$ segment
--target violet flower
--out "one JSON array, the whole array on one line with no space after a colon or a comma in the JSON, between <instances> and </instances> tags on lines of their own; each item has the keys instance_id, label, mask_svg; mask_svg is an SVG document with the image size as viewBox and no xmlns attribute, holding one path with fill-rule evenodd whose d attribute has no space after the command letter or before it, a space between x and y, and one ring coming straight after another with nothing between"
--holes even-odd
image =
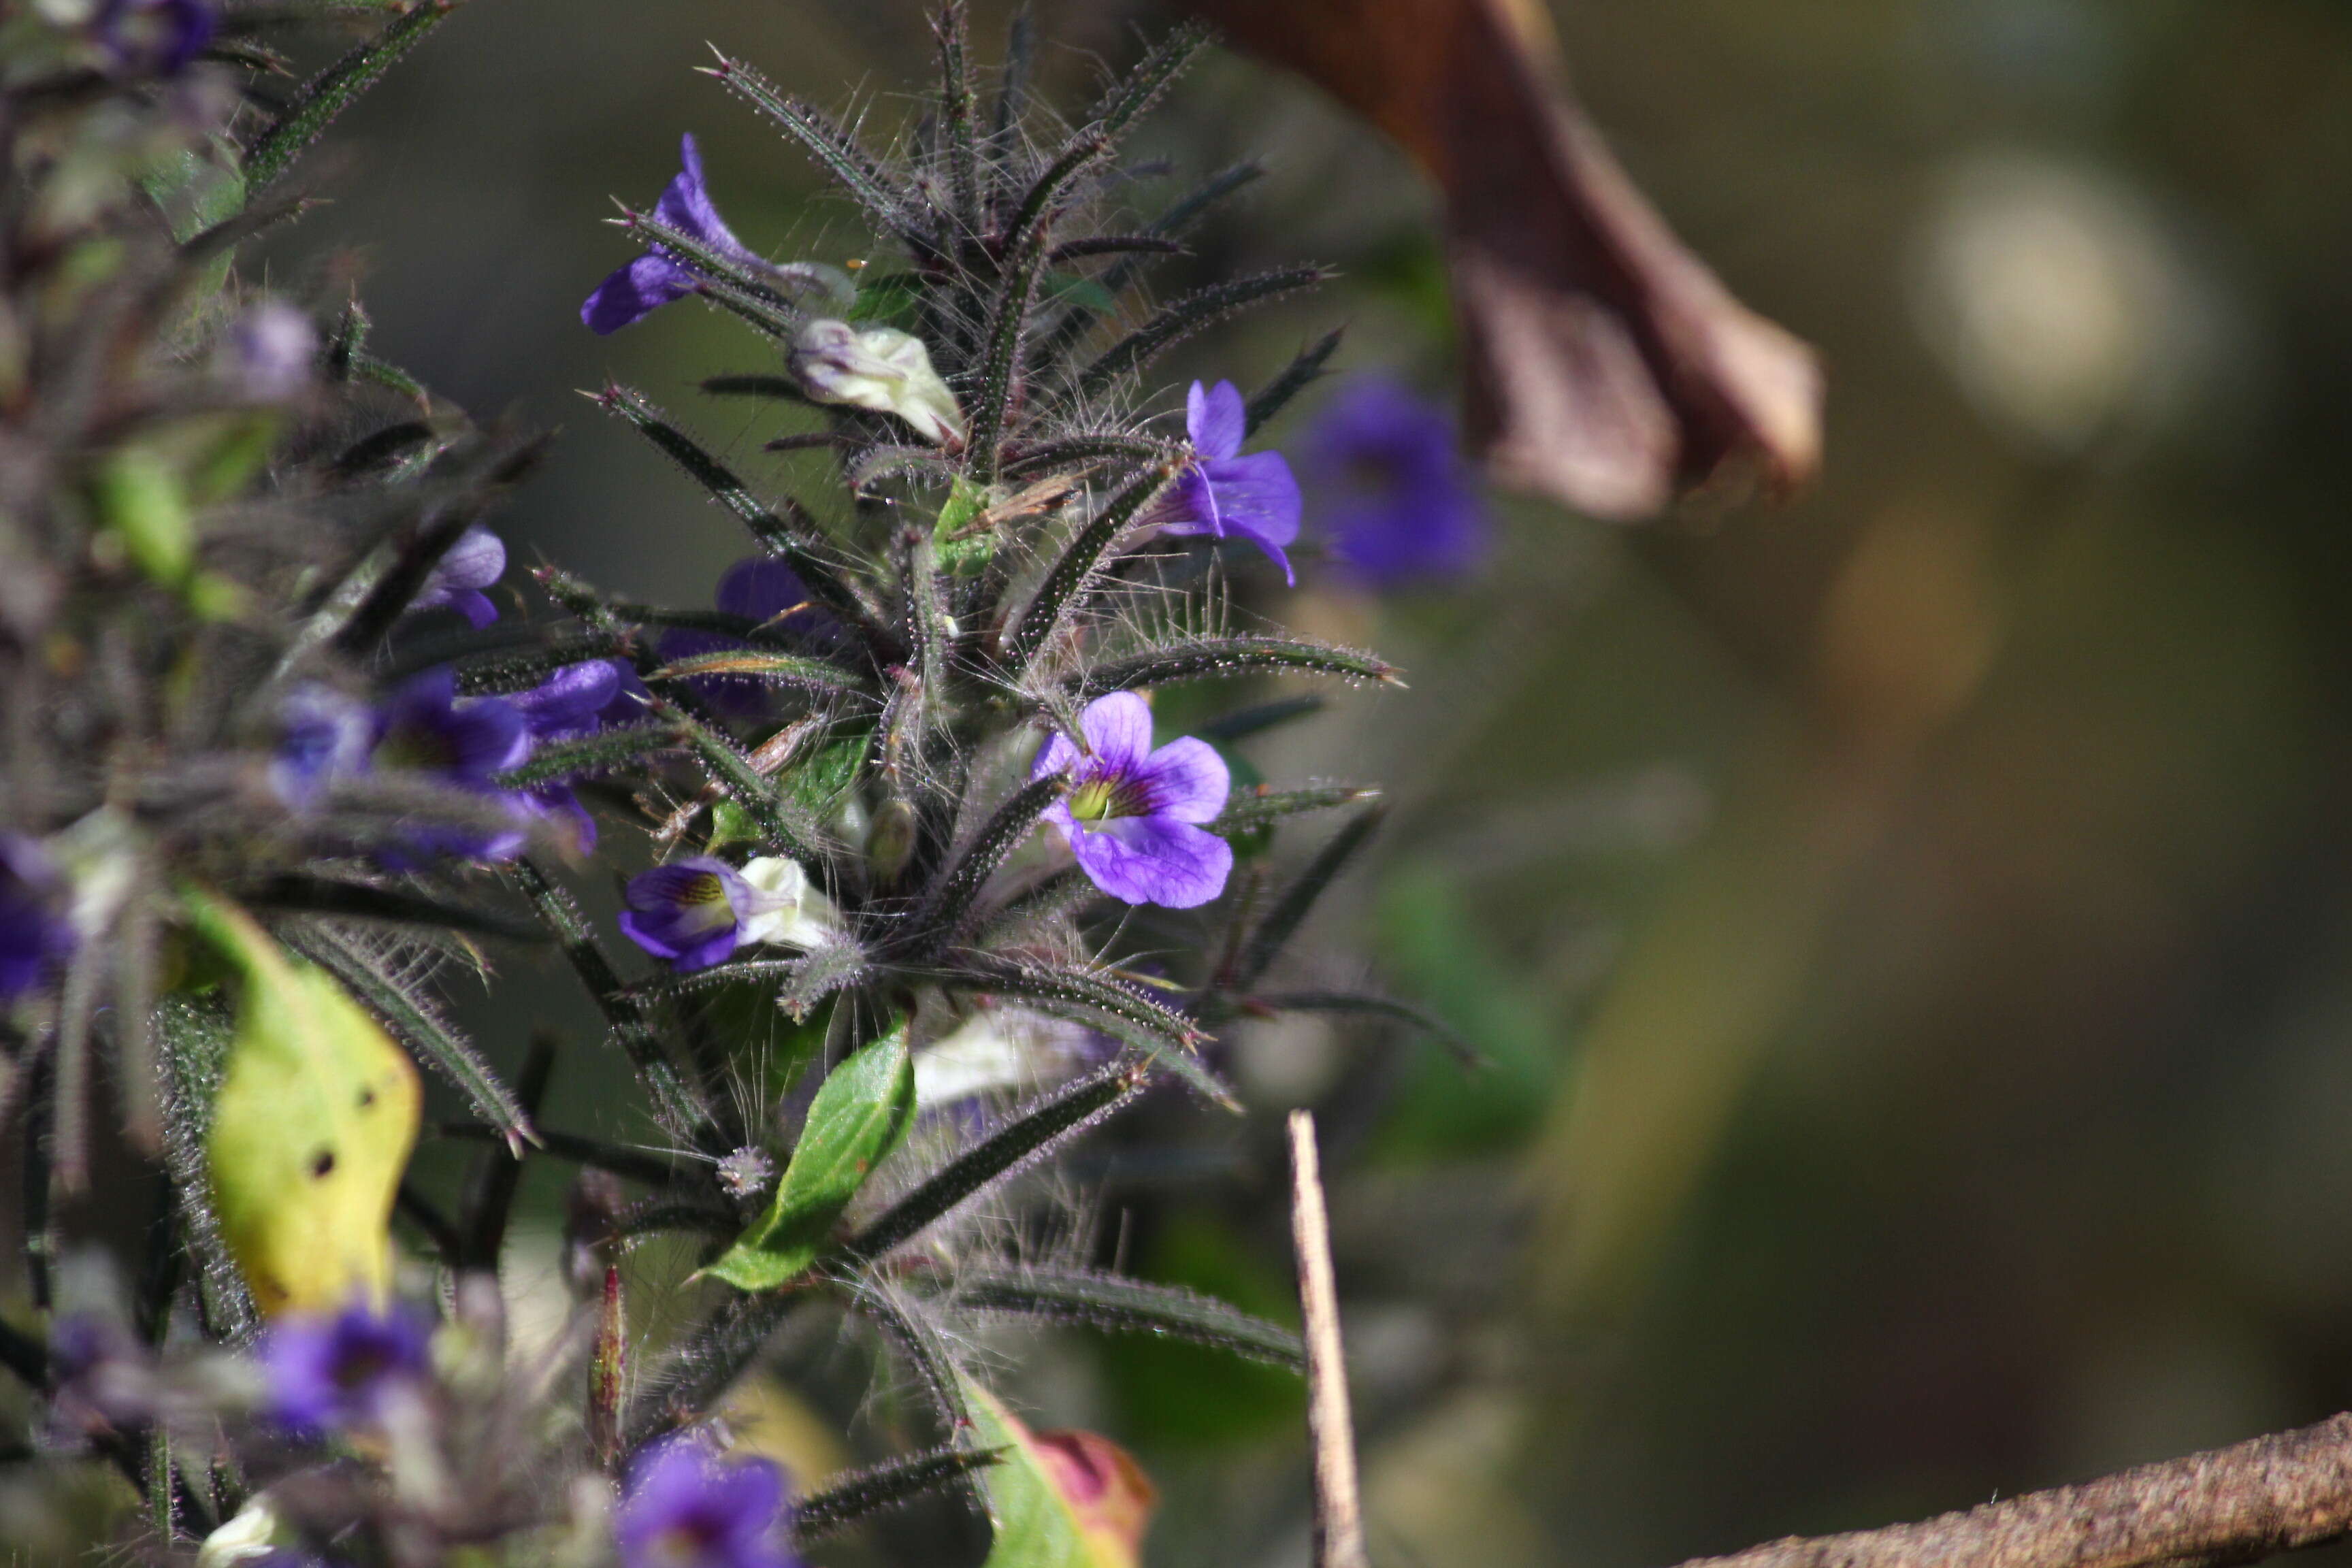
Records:
<instances>
[{"instance_id":1,"label":"violet flower","mask_svg":"<svg viewBox=\"0 0 2352 1568\"><path fill-rule=\"evenodd\" d=\"M106 0L90 22L90 35L110 56L116 72L174 77L186 68L210 41L217 25L214 6L205 0Z\"/></svg>"},{"instance_id":2,"label":"violet flower","mask_svg":"<svg viewBox=\"0 0 2352 1568\"><path fill-rule=\"evenodd\" d=\"M303 1432L324 1432L375 1423L395 1399L422 1386L430 1376L429 1342L435 1323L420 1309L396 1303L381 1312L359 1303L331 1317L289 1317L270 1326L260 1350L268 1381L270 1415L281 1425Z\"/></svg>"},{"instance_id":3,"label":"violet flower","mask_svg":"<svg viewBox=\"0 0 2352 1568\"><path fill-rule=\"evenodd\" d=\"M1153 510L1150 521L1171 536L1239 537L1258 546L1295 585L1296 578L1285 550L1297 537L1301 513L1300 488L1282 455L1269 451L1240 456L1246 427L1246 409L1241 394L1229 380L1206 389L1196 380L1188 392L1187 431L1198 456Z\"/></svg>"},{"instance_id":4,"label":"violet flower","mask_svg":"<svg viewBox=\"0 0 2352 1568\"><path fill-rule=\"evenodd\" d=\"M783 857L756 857L740 870L707 855L652 868L629 880L618 922L625 934L647 952L668 961L680 972L699 970L725 961L738 946L768 942L806 948L821 945L838 927L838 914L796 861Z\"/></svg>"},{"instance_id":5,"label":"violet flower","mask_svg":"<svg viewBox=\"0 0 2352 1568\"><path fill-rule=\"evenodd\" d=\"M529 758L533 739L523 710L499 697L457 700L453 674L445 667L425 672L403 684L382 712L372 759L374 764L419 771L447 785L520 804L517 798L498 788L496 776ZM489 861L512 858L526 839L522 829L488 829L475 825L427 824L408 827L402 846L377 855L389 865L401 869L415 857L443 855Z\"/></svg>"},{"instance_id":6,"label":"violet flower","mask_svg":"<svg viewBox=\"0 0 2352 1568\"><path fill-rule=\"evenodd\" d=\"M14 1001L38 987L50 967L70 952L75 943L75 931L59 906L63 881L46 850L34 839L11 832L0 832L0 1005Z\"/></svg>"},{"instance_id":7,"label":"violet flower","mask_svg":"<svg viewBox=\"0 0 2352 1568\"><path fill-rule=\"evenodd\" d=\"M496 607L482 591L495 584L502 575L507 563L506 548L499 535L480 527L469 527L439 559L408 607L411 613L438 607L454 609L478 630L499 618Z\"/></svg>"},{"instance_id":8,"label":"violet flower","mask_svg":"<svg viewBox=\"0 0 2352 1568\"><path fill-rule=\"evenodd\" d=\"M722 613L748 620L810 653L823 652L839 640L842 627L829 613L814 605L805 584L787 563L772 557L758 556L736 562L720 578L715 595L716 607ZM730 718L753 719L767 710L776 689L751 677L704 675L686 683L716 710ZM751 647L746 640L728 634L676 627L663 632L656 646L666 662Z\"/></svg>"},{"instance_id":9,"label":"violet flower","mask_svg":"<svg viewBox=\"0 0 2352 1568\"><path fill-rule=\"evenodd\" d=\"M323 683L309 682L289 691L280 707L280 737L268 772L271 787L280 801L296 811L308 811L335 778L366 771L375 735L375 716L363 702Z\"/></svg>"},{"instance_id":10,"label":"violet flower","mask_svg":"<svg viewBox=\"0 0 2352 1568\"><path fill-rule=\"evenodd\" d=\"M782 1470L772 1461L751 1458L724 1459L709 1451L697 1436L687 1434L667 1437L646 1448L632 1465L612 1527L625 1568L795 1568L798 1559L780 1539L786 1510L786 1486Z\"/></svg>"},{"instance_id":11,"label":"violet flower","mask_svg":"<svg viewBox=\"0 0 2352 1568\"><path fill-rule=\"evenodd\" d=\"M698 291L701 277L684 262L656 246L606 278L582 305L581 321L600 336L638 321L661 306ZM688 132L681 141L682 172L667 185L652 215L661 225L694 239L713 251L763 270L767 264L742 245L720 216L707 192L701 162L694 137Z\"/></svg>"},{"instance_id":12,"label":"violet flower","mask_svg":"<svg viewBox=\"0 0 2352 1568\"><path fill-rule=\"evenodd\" d=\"M1388 590L1467 574L1485 558L1489 543L1489 520L1474 474L1460 450L1452 421L1445 412L1394 380L1366 377L1334 396L1303 438L1299 461L1320 522L1344 571L1371 588Z\"/></svg>"},{"instance_id":13,"label":"violet flower","mask_svg":"<svg viewBox=\"0 0 2352 1568\"><path fill-rule=\"evenodd\" d=\"M1114 692L1092 701L1080 715L1086 752L1059 733L1042 748L1032 768L1033 779L1067 772L1071 780L1068 793L1044 815L1062 831L1081 868L1101 891L1127 902L1191 909L1219 895L1232 869L1233 851L1227 841L1201 826L1220 816L1230 790L1229 768L1210 744L1186 736L1153 750L1150 707L1134 692Z\"/></svg>"},{"instance_id":14,"label":"violet flower","mask_svg":"<svg viewBox=\"0 0 2352 1568\"><path fill-rule=\"evenodd\" d=\"M594 734L603 727L603 713L615 701L622 685L620 667L611 660L594 660L562 668L535 688L506 700L521 712L533 743L577 739ZM570 830L576 849L583 855L593 850L597 838L597 827L569 781L553 781L522 792L532 809L543 816L562 822Z\"/></svg>"}]
</instances>

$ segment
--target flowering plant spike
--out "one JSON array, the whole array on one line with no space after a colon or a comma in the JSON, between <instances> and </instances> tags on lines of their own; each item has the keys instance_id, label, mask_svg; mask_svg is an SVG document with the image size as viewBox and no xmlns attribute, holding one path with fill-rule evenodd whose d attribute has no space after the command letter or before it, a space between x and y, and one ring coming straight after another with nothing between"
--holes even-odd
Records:
<instances>
[{"instance_id":1,"label":"flowering plant spike","mask_svg":"<svg viewBox=\"0 0 2352 1568\"><path fill-rule=\"evenodd\" d=\"M1259 983L1370 830L1367 789L1242 785L1241 723L1188 735L1156 692L1213 682L1184 712L1260 711L1266 679L1392 680L1379 658L1251 625L1286 600L1303 499L1287 460L1259 434L1331 354L1160 380L1163 357L1221 317L1316 282L1306 262L1148 301L1148 268L1230 180L1163 202L1121 145L1204 42L1180 31L1064 123L1009 68L984 112L961 6L940 13L935 100L886 153L724 54L709 74L834 180L866 231L837 255L762 258L722 218L695 140L654 208L620 219L636 249L579 307L599 334L699 301L742 324L742 354L705 383L790 426L756 469L625 385L593 392L618 439L652 441L717 508L680 507L699 526L740 530L737 562L698 605L654 607L554 567L512 574L495 510L550 450L541 437L477 427L373 353L359 304L265 296L236 279L239 245L294 208L269 193L356 92L438 26L451 7L233 9L174 0L32 14L0 93L43 145L104 144L125 116L184 154L184 189L125 161L80 228L8 253L54 258L0 282L40 384L0 411L26 462L0 461L0 649L9 806L0 828L0 1115L37 1116L34 1272L75 1242L47 1195L105 1186L118 1212L159 1168L171 1212L116 1274L141 1282L113 1328L55 1326L56 1429L126 1470L155 1549L215 1560L778 1564L865 1514L946 1490L991 1513L1002 1568L1135 1560L1152 1488L1107 1439L1074 1433L1010 1450L987 1434L1023 1431L964 1351L974 1311L1175 1336L1296 1369L1294 1334L1206 1298L1040 1255L1060 1188L1022 1175L1150 1092L1237 1110L1221 1033L1284 1005ZM804 1485L729 1445L721 1404L789 1324L838 1319L874 1364L932 1402L856 1474ZM524 1161L566 1166L568 1329L530 1356L510 1344L497 1282ZM475 1044L452 1020L442 984L471 973L524 984L532 943L585 992L602 1037ZM230 90L282 58L274 28L373 28L257 124ZM543 1123L551 1082L601 1073L595 1124ZM19 157L0 226L30 223L59 164ZM649 1349L630 1304L649 1279L682 1327ZM0 1363L47 1364L53 1353L0 1323ZM420 1120L414 1062L445 1082L451 1110ZM17 420L18 407L92 411L81 426ZM119 1102L131 1156L92 1131Z\"/></svg>"}]
</instances>

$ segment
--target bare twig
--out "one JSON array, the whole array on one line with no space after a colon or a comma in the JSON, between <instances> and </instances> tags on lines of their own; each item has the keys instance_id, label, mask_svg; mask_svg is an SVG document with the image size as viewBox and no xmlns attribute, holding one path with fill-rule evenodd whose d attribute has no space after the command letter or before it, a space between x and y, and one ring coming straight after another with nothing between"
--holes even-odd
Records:
<instances>
[{"instance_id":1,"label":"bare twig","mask_svg":"<svg viewBox=\"0 0 2352 1568\"><path fill-rule=\"evenodd\" d=\"M1329 1248L1328 1228L1311 1112L1293 1110L1288 1121L1294 1176L1293 1226L1306 1333L1309 1387L1308 1425L1315 1475L1315 1568L1370 1568L1361 1520L1352 1425Z\"/></svg>"},{"instance_id":2,"label":"bare twig","mask_svg":"<svg viewBox=\"0 0 2352 1568\"><path fill-rule=\"evenodd\" d=\"M1680 1568L2222 1568L2331 1542L2352 1533L2352 1414L2340 1414L2317 1425L2255 1438L2231 1447L2143 1466L2084 1483L2051 1489L1913 1523L1815 1538L1785 1538L1727 1556L1693 1560Z\"/></svg>"}]
</instances>

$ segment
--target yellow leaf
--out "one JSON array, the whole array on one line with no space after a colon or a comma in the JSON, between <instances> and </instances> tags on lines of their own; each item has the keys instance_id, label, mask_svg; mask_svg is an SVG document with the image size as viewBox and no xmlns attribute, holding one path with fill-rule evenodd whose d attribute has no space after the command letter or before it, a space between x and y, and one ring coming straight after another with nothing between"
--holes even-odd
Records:
<instances>
[{"instance_id":1,"label":"yellow leaf","mask_svg":"<svg viewBox=\"0 0 2352 1568\"><path fill-rule=\"evenodd\" d=\"M418 1131L422 1094L414 1064L329 974L291 957L242 910L214 895L189 892L185 903L197 927L236 965L243 981L236 1024L206 1143L207 1169L223 1236L264 1314L334 1311L360 1298L380 1305L391 1284L390 1218L399 1182Z\"/></svg>"}]
</instances>

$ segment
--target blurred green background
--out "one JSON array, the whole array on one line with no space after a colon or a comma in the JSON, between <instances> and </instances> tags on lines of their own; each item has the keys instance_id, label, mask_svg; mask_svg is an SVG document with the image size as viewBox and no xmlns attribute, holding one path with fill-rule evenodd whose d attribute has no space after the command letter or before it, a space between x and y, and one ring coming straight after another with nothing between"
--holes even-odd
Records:
<instances>
[{"instance_id":1,"label":"blurred green background","mask_svg":"<svg viewBox=\"0 0 2352 1568\"><path fill-rule=\"evenodd\" d=\"M1298 1026L1241 1042L1248 1129L1170 1104L1109 1142L1099 1217L1136 1266L1279 1311L1286 1292L1274 1110L1314 1101L1327 1128L1377 1557L1390 1565L1660 1564L1774 1536L1885 1523L2316 1418L2352 1403L2351 575L2343 459L2352 401L2352 12L2330 0L1581 0L1555 7L1579 90L1642 185L1744 300L1820 346L1831 378L1827 479L1786 509L1713 508L1627 531L1504 498L1496 560L1458 590L1375 603L1314 571L1273 612L1403 663L1411 691L1357 695L1252 752L1267 775L1385 779L1398 805L1380 863L1332 901L1297 978L1381 980L1444 1014L1496 1062L1467 1080L1411 1043ZM822 102L855 99L887 136L929 58L915 0L478 0L347 120L337 203L278 245L275 280L321 289L359 255L383 352L470 409L570 430L504 527L513 543L643 597L699 603L740 542L657 458L571 395L611 374L639 384L761 476L759 416L693 397L701 374L761 367L757 342L719 316L684 307L606 341L578 326L578 300L625 255L606 197L648 202L697 132L720 205L756 247L841 259L864 243L778 138L694 68L712 40ZM1193 346L1172 369L1254 384L1328 324L1351 324L1344 360L1451 395L1452 342L1429 195L1400 157L1295 81L1226 57L1180 90L1150 141L1193 173L1260 151L1275 172L1174 271L1318 258L1348 274L1323 294ZM1001 1344L1041 1420L1098 1426L1136 1448L1168 1493L1151 1558L1163 1565L1304 1561L1296 1394L1280 1382L1157 1348L1055 1336ZM1160 14L1075 0L1041 6L1047 81L1072 105ZM613 1125L592 1076L560 1083L551 1121ZM541 991L525 966L484 1021L526 1023Z\"/></svg>"}]
</instances>

